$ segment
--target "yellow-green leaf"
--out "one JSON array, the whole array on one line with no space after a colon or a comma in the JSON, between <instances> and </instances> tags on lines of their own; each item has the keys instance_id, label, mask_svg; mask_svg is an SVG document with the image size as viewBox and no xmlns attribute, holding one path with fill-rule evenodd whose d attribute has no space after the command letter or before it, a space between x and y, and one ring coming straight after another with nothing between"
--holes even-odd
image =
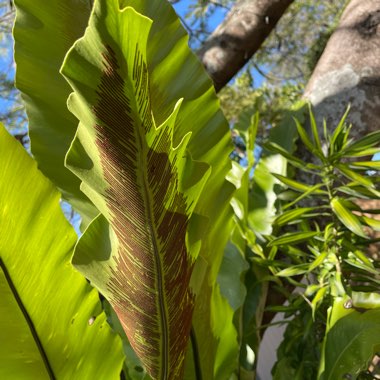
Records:
<instances>
[{"instance_id":1,"label":"yellow-green leaf","mask_svg":"<svg viewBox=\"0 0 380 380\"><path fill-rule=\"evenodd\" d=\"M277 238L276 238L269 242L268 246L277 246L282 245L295 244L306 241L313 238L318 235L318 232L296 232L294 233L287 233Z\"/></svg>"},{"instance_id":2,"label":"yellow-green leaf","mask_svg":"<svg viewBox=\"0 0 380 380\"><path fill-rule=\"evenodd\" d=\"M364 232L362 226L359 221L358 217L355 216L352 212L345 208L343 204L339 198L333 198L330 203L333 211L338 218L349 230L358 235L365 238L367 237Z\"/></svg>"},{"instance_id":3,"label":"yellow-green leaf","mask_svg":"<svg viewBox=\"0 0 380 380\"><path fill-rule=\"evenodd\" d=\"M319 156L323 157L324 156L323 153L318 129L314 115L310 104L309 105L309 113L311 129L313 136L316 148L317 151Z\"/></svg>"},{"instance_id":4,"label":"yellow-green leaf","mask_svg":"<svg viewBox=\"0 0 380 380\"><path fill-rule=\"evenodd\" d=\"M274 176L280 181L289 187L295 190L303 193L310 190L312 188L308 185L306 185L298 182L290 178L274 173L270 173ZM318 189L320 188L315 188L313 192L317 194L322 194L326 193L325 191Z\"/></svg>"},{"instance_id":5,"label":"yellow-green leaf","mask_svg":"<svg viewBox=\"0 0 380 380\"><path fill-rule=\"evenodd\" d=\"M337 164L337 168L348 178L362 185L373 189L374 185L370 179L363 176L359 174L354 171L349 169L346 165L342 164Z\"/></svg>"},{"instance_id":6,"label":"yellow-green leaf","mask_svg":"<svg viewBox=\"0 0 380 380\"><path fill-rule=\"evenodd\" d=\"M37 165L18 142L5 131L4 127L0 125L0 295L0 379L8 380L35 379L119 379L124 357L120 341L107 324L106 317L100 304L98 292L89 285L84 277L73 268L70 261L77 238L75 231L65 219L59 204L61 195L47 178L37 169Z\"/></svg>"},{"instance_id":7,"label":"yellow-green leaf","mask_svg":"<svg viewBox=\"0 0 380 380\"><path fill-rule=\"evenodd\" d=\"M300 264L298 265L294 265L284 269L275 274L277 275L275 276L284 277L289 277L306 273L308 271L308 267L307 264Z\"/></svg>"},{"instance_id":8,"label":"yellow-green leaf","mask_svg":"<svg viewBox=\"0 0 380 380\"><path fill-rule=\"evenodd\" d=\"M353 305L355 308L374 309L380 309L380 294L376 293L358 292L352 292L351 296Z\"/></svg>"},{"instance_id":9,"label":"yellow-green leaf","mask_svg":"<svg viewBox=\"0 0 380 380\"><path fill-rule=\"evenodd\" d=\"M356 153L360 153L361 150L367 150L380 143L380 131L375 131L355 141L351 144L344 150L344 154L347 155L351 155ZM378 147L377 150L379 149Z\"/></svg>"},{"instance_id":10,"label":"yellow-green leaf","mask_svg":"<svg viewBox=\"0 0 380 380\"><path fill-rule=\"evenodd\" d=\"M97 210L79 188L80 180L64 166L64 159L75 133L77 126L77 120L69 111L66 105L71 89L59 72L61 65L68 50L77 39L82 36L87 25L92 5L91 1L77 0L15 0L16 14L15 25L13 31L15 43L15 60L17 65L16 76L16 84L22 95L28 118L29 135L31 140L31 150L39 165L41 171L58 186L64 198L70 202L81 213L82 219L86 225L98 214Z\"/></svg>"},{"instance_id":11,"label":"yellow-green leaf","mask_svg":"<svg viewBox=\"0 0 380 380\"><path fill-rule=\"evenodd\" d=\"M326 252L322 252L309 266L309 271L311 271L313 270L322 264L326 257L327 257L328 253Z\"/></svg>"},{"instance_id":12,"label":"yellow-green leaf","mask_svg":"<svg viewBox=\"0 0 380 380\"><path fill-rule=\"evenodd\" d=\"M172 103L171 111L156 102L167 92L168 78L178 63L175 58L184 59L186 54L173 48L164 54L157 52L166 62L151 72L151 50L163 43L156 40L168 28L181 34L179 22L173 15L169 5L160 1L154 24L150 18L130 7L121 9L119 0L96 0L86 33L69 52L61 70L74 90L68 102L70 109L80 121L76 137L67 156L66 164L82 181L81 188L99 209L102 214L92 222L77 245L73 261L77 268L96 285L114 308L133 347L150 375L158 379L175 379L183 377L192 322L199 319L192 313L201 300L195 296L204 289L205 302L215 301L227 319L216 322L223 327L234 314L216 288L210 291L207 287L216 286L216 266L223 259L220 247L229 236L223 234L213 248L208 236L215 236L217 228L228 229L230 212L227 206L232 187L224 181L229 162L221 162L217 157L229 150L228 125L221 115L215 95L210 87L199 89L198 95L206 106L196 112L203 124L194 125L194 117L190 117L189 107L195 103L180 99ZM206 345L217 339L232 338L223 353L225 371L231 366L228 356L237 347L233 324L228 330L219 328L210 314L202 315L203 324L208 327ZM191 140L208 129L212 129L212 135L200 151ZM202 370L208 378L208 366L219 365L216 352L210 352L210 363L202 363ZM193 335L198 339L198 349L204 354L201 338L197 322ZM203 79L200 63L194 63L195 81ZM153 3L135 1L135 5L144 13ZM168 25L164 22L169 13L173 23ZM217 306L208 304L202 306L205 311ZM210 175L210 180L203 196L202 191ZM164 67L168 70L167 76L161 73ZM154 82L162 74L162 82ZM210 207L212 197L216 207ZM182 40L184 52L188 48Z\"/></svg>"},{"instance_id":13,"label":"yellow-green leaf","mask_svg":"<svg viewBox=\"0 0 380 380\"><path fill-rule=\"evenodd\" d=\"M328 289L328 287L323 287L319 289L311 302L312 308L312 315L314 319L315 313L315 312L322 301Z\"/></svg>"},{"instance_id":14,"label":"yellow-green leaf","mask_svg":"<svg viewBox=\"0 0 380 380\"><path fill-rule=\"evenodd\" d=\"M362 218L366 225L367 225L376 231L380 231L380 220L372 218L366 216L362 216Z\"/></svg>"},{"instance_id":15,"label":"yellow-green leaf","mask_svg":"<svg viewBox=\"0 0 380 380\"><path fill-rule=\"evenodd\" d=\"M380 170L380 161L361 161L357 162L350 162L349 165L354 168L358 168L366 170Z\"/></svg>"},{"instance_id":16,"label":"yellow-green leaf","mask_svg":"<svg viewBox=\"0 0 380 380\"><path fill-rule=\"evenodd\" d=\"M316 210L312 207L305 207L303 208L299 208L292 210L287 211L283 213L276 218L274 222L274 224L281 226L298 219L304 217L305 214L314 210Z\"/></svg>"}]
</instances>

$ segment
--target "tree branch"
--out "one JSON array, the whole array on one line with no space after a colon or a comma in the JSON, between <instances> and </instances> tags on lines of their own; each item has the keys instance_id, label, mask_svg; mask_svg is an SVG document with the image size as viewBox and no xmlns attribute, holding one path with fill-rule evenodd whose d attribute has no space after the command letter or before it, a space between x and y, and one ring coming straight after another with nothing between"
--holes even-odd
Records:
<instances>
[{"instance_id":1,"label":"tree branch","mask_svg":"<svg viewBox=\"0 0 380 380\"><path fill-rule=\"evenodd\" d=\"M218 91L227 84L230 79L240 70L260 47L277 23L288 7L295 0L239 0L229 13L226 18L216 29L207 40L201 49L199 50L198 55L214 82L215 88Z\"/></svg>"}]
</instances>

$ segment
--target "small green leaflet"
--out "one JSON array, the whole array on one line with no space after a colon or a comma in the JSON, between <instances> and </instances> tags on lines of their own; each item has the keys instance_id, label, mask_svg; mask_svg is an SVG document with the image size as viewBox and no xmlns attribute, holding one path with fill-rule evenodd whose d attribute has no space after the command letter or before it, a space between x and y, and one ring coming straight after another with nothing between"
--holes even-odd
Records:
<instances>
[{"instance_id":1,"label":"small green leaflet","mask_svg":"<svg viewBox=\"0 0 380 380\"><path fill-rule=\"evenodd\" d=\"M330 203L333 211L338 218L349 230L358 235L365 238L367 237L364 232L359 220L352 212L345 208L342 202L337 198L333 198Z\"/></svg>"},{"instance_id":2,"label":"small green leaflet","mask_svg":"<svg viewBox=\"0 0 380 380\"><path fill-rule=\"evenodd\" d=\"M277 246L282 245L295 244L306 241L313 238L319 234L318 232L296 232L294 233L287 233L269 242L268 246Z\"/></svg>"}]
</instances>

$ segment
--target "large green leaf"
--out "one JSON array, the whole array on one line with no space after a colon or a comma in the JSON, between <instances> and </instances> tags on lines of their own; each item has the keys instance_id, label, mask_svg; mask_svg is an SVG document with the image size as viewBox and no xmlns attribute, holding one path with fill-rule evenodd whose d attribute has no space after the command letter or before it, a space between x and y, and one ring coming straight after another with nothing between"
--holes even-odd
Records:
<instances>
[{"instance_id":1,"label":"large green leaf","mask_svg":"<svg viewBox=\"0 0 380 380\"><path fill-rule=\"evenodd\" d=\"M165 120L161 108L154 107L146 54L151 21L130 7L120 10L118 0L110 1L97 1L84 37L78 41L68 55L62 70L75 91L69 100L69 107L80 120L78 131L67 158L67 164L83 181L82 188L103 214L92 223L77 246L74 263L100 289L113 306L132 345L153 378L179 378L183 372L195 295L202 283L190 283L193 265L200 251L199 236L204 228L206 218L192 215L205 182L210 173L209 165L192 159L187 150L194 118L179 121L182 106L180 100ZM214 195L226 181L219 174L224 165L212 167L218 176L215 183L210 183L208 190ZM177 144L172 134L180 127L186 132ZM227 134L226 124L219 124L218 133ZM215 98L208 103L215 110ZM209 153L208 161L215 160ZM198 207L199 212L206 211Z\"/></svg>"},{"instance_id":2,"label":"large green leaf","mask_svg":"<svg viewBox=\"0 0 380 380\"><path fill-rule=\"evenodd\" d=\"M318 380L331 380L347 378L356 378L359 373L367 369L371 360L375 354L380 348L380 308L356 311L352 306L352 302L347 298L337 298L329 312L328 322L327 327L319 376Z\"/></svg>"},{"instance_id":3,"label":"large green leaf","mask_svg":"<svg viewBox=\"0 0 380 380\"><path fill-rule=\"evenodd\" d=\"M81 214L86 224L98 213L79 189L80 180L64 167L64 158L76 131L77 125L77 120L68 110L66 105L70 89L64 78L58 73L65 55L76 39L83 35L91 9L91 0L14 0L17 12L14 30L16 71L16 84L22 94L29 121L29 133L31 140L31 150L42 172L60 188L64 197L72 203Z\"/></svg>"},{"instance_id":4,"label":"large green leaf","mask_svg":"<svg viewBox=\"0 0 380 380\"><path fill-rule=\"evenodd\" d=\"M154 20L149 36L150 42L147 47L148 68L150 76L150 95L153 113L158 124L162 123L172 112L175 105L180 98L184 99L177 117L178 128L174 129L174 137L175 145L179 144L187 133L191 132L192 136L188 144L188 149L194 160L206 162L212 167L211 175L200 200L196 206L195 212L208 217L211 222L208 227L205 242L201 250L201 254L211 268L211 284L216 279L231 228L232 213L229 204L230 199L235 188L229 183L224 180L231 168L231 163L226 158L233 149L228 124L220 108L212 83L203 66L188 46L188 36L178 17L168 2L160 0L119 0L121 7L130 6L140 13Z\"/></svg>"},{"instance_id":5,"label":"large green leaf","mask_svg":"<svg viewBox=\"0 0 380 380\"><path fill-rule=\"evenodd\" d=\"M64 218L59 203L60 195L49 181L37 170L36 165L19 143L15 140L0 125L0 293L0 379L72 379L119 378L123 360L123 355L119 339L111 332L100 304L97 292L88 285L86 281L70 264L70 259L76 240L76 235L73 229Z\"/></svg>"}]
</instances>

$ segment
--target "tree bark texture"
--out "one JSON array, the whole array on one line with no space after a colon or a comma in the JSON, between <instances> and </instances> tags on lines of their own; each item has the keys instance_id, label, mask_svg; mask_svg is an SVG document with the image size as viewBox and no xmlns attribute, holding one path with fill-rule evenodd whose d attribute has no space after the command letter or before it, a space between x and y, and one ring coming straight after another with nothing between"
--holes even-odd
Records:
<instances>
[{"instance_id":1,"label":"tree bark texture","mask_svg":"<svg viewBox=\"0 0 380 380\"><path fill-rule=\"evenodd\" d=\"M352 0L344 11L339 25L329 41L319 61L307 86L304 97L313 103L318 119L326 118L329 129L334 129L350 102L351 108L349 120L353 125L351 136L356 138L368 132L378 130L380 123L380 0Z\"/></svg>"},{"instance_id":2,"label":"tree bark texture","mask_svg":"<svg viewBox=\"0 0 380 380\"><path fill-rule=\"evenodd\" d=\"M288 7L295 0L238 0L226 18L216 29L211 35L199 51L198 55L213 81L217 92L226 85L229 81L247 62L260 47L277 23Z\"/></svg>"}]
</instances>

